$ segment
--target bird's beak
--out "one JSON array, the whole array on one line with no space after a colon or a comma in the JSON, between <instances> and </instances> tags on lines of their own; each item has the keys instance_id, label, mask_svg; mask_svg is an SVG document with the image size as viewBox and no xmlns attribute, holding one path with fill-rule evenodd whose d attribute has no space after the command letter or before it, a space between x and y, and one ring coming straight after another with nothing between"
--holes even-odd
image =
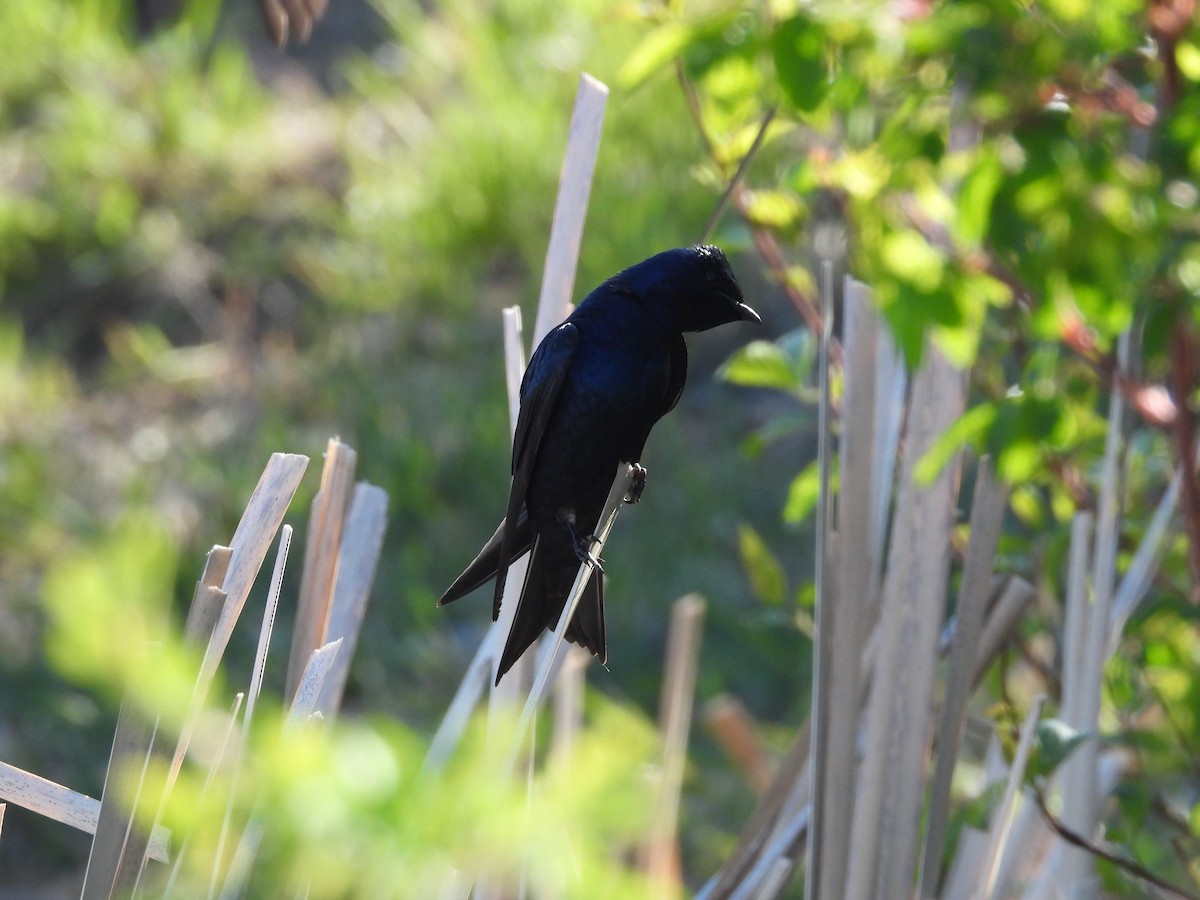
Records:
<instances>
[{"instance_id":1,"label":"bird's beak","mask_svg":"<svg viewBox=\"0 0 1200 900\"><path fill-rule=\"evenodd\" d=\"M761 322L761 318L758 313L749 306L744 301L737 301L735 305L738 311L740 320L755 322Z\"/></svg>"}]
</instances>

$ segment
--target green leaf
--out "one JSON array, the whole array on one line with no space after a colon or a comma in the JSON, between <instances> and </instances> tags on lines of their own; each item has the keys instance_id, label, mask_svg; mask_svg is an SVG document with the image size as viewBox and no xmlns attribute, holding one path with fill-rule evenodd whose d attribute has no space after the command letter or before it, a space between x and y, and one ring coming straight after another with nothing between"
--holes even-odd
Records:
<instances>
[{"instance_id":1,"label":"green leaf","mask_svg":"<svg viewBox=\"0 0 1200 900\"><path fill-rule=\"evenodd\" d=\"M933 445L917 463L914 470L914 477L918 484L929 485L963 444L979 445L997 417L997 407L993 404L982 404L967 411L936 440Z\"/></svg>"},{"instance_id":2,"label":"green leaf","mask_svg":"<svg viewBox=\"0 0 1200 900\"><path fill-rule=\"evenodd\" d=\"M957 195L955 229L958 240L969 247L979 247L987 234L990 223L992 204L1003 177L1003 170L995 151L990 149L981 153L962 183Z\"/></svg>"},{"instance_id":3,"label":"green leaf","mask_svg":"<svg viewBox=\"0 0 1200 900\"><path fill-rule=\"evenodd\" d=\"M1027 772L1027 777L1034 779L1047 776L1054 772L1080 744L1092 736L1090 732L1077 730L1058 719L1046 719L1039 723L1036 731L1034 751Z\"/></svg>"},{"instance_id":4,"label":"green leaf","mask_svg":"<svg viewBox=\"0 0 1200 900\"><path fill-rule=\"evenodd\" d=\"M632 90L640 86L652 76L666 67L678 57L693 39L693 30L682 22L667 22L649 33L629 55L617 76L617 84L625 90Z\"/></svg>"},{"instance_id":5,"label":"green leaf","mask_svg":"<svg viewBox=\"0 0 1200 900\"><path fill-rule=\"evenodd\" d=\"M779 345L769 341L757 340L748 344L735 353L717 372L717 377L729 383L742 386L770 388L790 392L799 390L803 385L786 353Z\"/></svg>"},{"instance_id":6,"label":"green leaf","mask_svg":"<svg viewBox=\"0 0 1200 900\"><path fill-rule=\"evenodd\" d=\"M726 10L710 18L695 22L669 21L650 32L629 55L617 75L617 85L626 90L633 90L686 53L691 48L703 46L706 65L710 64L731 48L727 40L720 39L728 26L738 14L738 10Z\"/></svg>"},{"instance_id":7,"label":"green leaf","mask_svg":"<svg viewBox=\"0 0 1200 900\"><path fill-rule=\"evenodd\" d=\"M793 230L801 225L807 213L807 207L799 198L788 192L777 190L754 190L745 192L745 215L755 226L776 230Z\"/></svg>"},{"instance_id":8,"label":"green leaf","mask_svg":"<svg viewBox=\"0 0 1200 900\"><path fill-rule=\"evenodd\" d=\"M781 23L772 37L773 54L780 85L789 101L798 109L805 112L812 112L824 101L829 89L829 72L826 60L827 35L820 25L806 15L798 15Z\"/></svg>"},{"instance_id":9,"label":"green leaf","mask_svg":"<svg viewBox=\"0 0 1200 900\"><path fill-rule=\"evenodd\" d=\"M754 593L760 600L770 605L782 605L786 595L786 577L782 566L761 537L752 527L746 524L739 524L738 531L740 557Z\"/></svg>"},{"instance_id":10,"label":"green leaf","mask_svg":"<svg viewBox=\"0 0 1200 900\"><path fill-rule=\"evenodd\" d=\"M783 512L784 521L790 524L796 524L807 518L816 507L820 493L820 470L816 459L794 478L790 485ZM838 459L834 457L830 462L830 491L836 491L839 483Z\"/></svg>"}]
</instances>

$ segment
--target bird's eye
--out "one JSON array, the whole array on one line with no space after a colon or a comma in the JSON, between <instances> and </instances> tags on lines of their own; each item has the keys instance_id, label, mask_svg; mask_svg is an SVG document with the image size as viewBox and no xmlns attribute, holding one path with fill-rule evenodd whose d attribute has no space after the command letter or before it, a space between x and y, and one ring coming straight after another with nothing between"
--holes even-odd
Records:
<instances>
[{"instance_id":1,"label":"bird's eye","mask_svg":"<svg viewBox=\"0 0 1200 900\"><path fill-rule=\"evenodd\" d=\"M707 270L705 273L705 277L706 281L710 283L714 283L717 278L716 272L712 270Z\"/></svg>"}]
</instances>

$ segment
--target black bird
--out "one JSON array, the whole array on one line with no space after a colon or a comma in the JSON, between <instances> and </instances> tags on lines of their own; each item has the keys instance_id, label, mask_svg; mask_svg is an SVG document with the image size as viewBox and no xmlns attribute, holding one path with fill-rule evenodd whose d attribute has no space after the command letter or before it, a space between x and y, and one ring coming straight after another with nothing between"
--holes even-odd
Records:
<instances>
[{"instance_id":1,"label":"black bird","mask_svg":"<svg viewBox=\"0 0 1200 900\"><path fill-rule=\"evenodd\" d=\"M677 404L686 380L687 350L681 332L705 330L731 321L760 319L746 303L724 253L711 245L664 251L617 274L596 288L536 349L523 376L513 451L512 480L506 516L479 554L437 602L441 607L496 579L492 620L498 618L508 567L525 552L533 548L513 624L498 669L496 684L541 632L556 625L582 560L588 558L592 536L620 463L638 463L652 425ZM602 580L594 575L564 635L606 660Z\"/></svg>"}]
</instances>

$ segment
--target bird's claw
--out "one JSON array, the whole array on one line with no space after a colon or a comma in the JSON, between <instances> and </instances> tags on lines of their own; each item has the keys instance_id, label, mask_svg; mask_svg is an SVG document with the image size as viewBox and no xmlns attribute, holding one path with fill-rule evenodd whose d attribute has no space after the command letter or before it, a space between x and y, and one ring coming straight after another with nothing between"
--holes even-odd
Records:
<instances>
[{"instance_id":1,"label":"bird's claw","mask_svg":"<svg viewBox=\"0 0 1200 900\"><path fill-rule=\"evenodd\" d=\"M575 553L580 561L589 563L602 574L606 574L603 565L603 559L591 551L591 546L599 540L595 534L592 534L581 540L577 539L575 543Z\"/></svg>"},{"instance_id":2,"label":"bird's claw","mask_svg":"<svg viewBox=\"0 0 1200 900\"><path fill-rule=\"evenodd\" d=\"M639 502L646 485L647 472L646 468L636 463L632 463L633 472L629 489L623 499L626 504L635 504Z\"/></svg>"}]
</instances>

